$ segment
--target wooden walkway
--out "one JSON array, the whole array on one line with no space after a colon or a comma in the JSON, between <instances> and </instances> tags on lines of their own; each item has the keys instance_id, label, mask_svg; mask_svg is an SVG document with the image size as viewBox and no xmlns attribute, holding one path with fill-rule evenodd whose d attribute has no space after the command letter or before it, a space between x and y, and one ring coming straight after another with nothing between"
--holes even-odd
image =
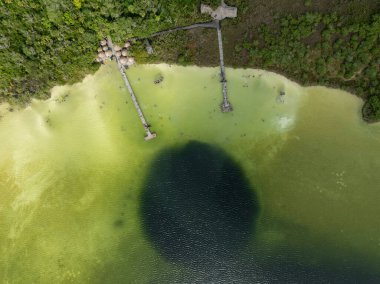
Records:
<instances>
[{"instance_id":1,"label":"wooden walkway","mask_svg":"<svg viewBox=\"0 0 380 284\"><path fill-rule=\"evenodd\" d=\"M188 30L198 28L217 28L218 23L216 21L212 21L210 22L202 23L198 23L187 26L179 27L177 27L169 29L154 33L146 37L142 37L130 38L133 40L142 40L147 39L153 37L160 36L169 33L182 30Z\"/></svg>"},{"instance_id":2,"label":"wooden walkway","mask_svg":"<svg viewBox=\"0 0 380 284\"><path fill-rule=\"evenodd\" d=\"M223 98L223 103L221 104L221 108L222 112L228 112L232 111L232 107L228 100L227 91L227 82L225 73L224 58L223 50L222 35L221 31L220 22L219 20L216 20L217 26L218 43L219 49L220 60L220 64L221 74L220 72L221 79Z\"/></svg>"},{"instance_id":3,"label":"wooden walkway","mask_svg":"<svg viewBox=\"0 0 380 284\"><path fill-rule=\"evenodd\" d=\"M227 88L227 83L225 71L223 47L221 28L220 21L225 18L235 18L237 14L237 10L236 7L230 7L226 5L223 0L222 0L221 4L216 11L206 5L201 5L201 13L210 13L214 20L210 22L193 24L188 26L176 27L151 34L151 35L144 37L137 37L129 39L131 40L145 40L146 42L148 53L151 54L153 50L149 43L148 38L159 36L169 33L182 30L188 30L198 28L215 28L217 31L218 44L220 61L220 80L222 88L223 97L223 101L220 106L222 112L231 112L233 109L228 99ZM145 140L150 140L156 137L156 133L152 132L145 118L129 81L126 75L124 66L121 63L116 53L110 35L107 38L107 44L112 52L112 57L114 57L117 63L120 72L134 104L136 110L146 133Z\"/></svg>"},{"instance_id":4,"label":"wooden walkway","mask_svg":"<svg viewBox=\"0 0 380 284\"><path fill-rule=\"evenodd\" d=\"M228 99L227 88L227 83L225 71L224 58L222 38L221 28L219 19L214 21L203 23L197 23L192 25L174 28L154 33L146 37L132 38L134 40L146 40L149 38L163 35L169 33L182 30L188 30L198 28L214 28L217 30L218 42L219 53L220 59L220 80L222 87L223 101L221 107L222 112L229 112L233 110L233 109Z\"/></svg>"},{"instance_id":5,"label":"wooden walkway","mask_svg":"<svg viewBox=\"0 0 380 284\"><path fill-rule=\"evenodd\" d=\"M129 92L140 119L144 127L146 133L145 140L150 140L156 137L156 133L152 132L151 131L149 126L145 118L134 93L130 83L125 73L125 69L123 65L120 63L119 59L116 55L111 38L109 35L107 38L107 43L109 48L111 48L113 56L115 59L118 65L119 70L121 74L125 84Z\"/></svg>"}]
</instances>

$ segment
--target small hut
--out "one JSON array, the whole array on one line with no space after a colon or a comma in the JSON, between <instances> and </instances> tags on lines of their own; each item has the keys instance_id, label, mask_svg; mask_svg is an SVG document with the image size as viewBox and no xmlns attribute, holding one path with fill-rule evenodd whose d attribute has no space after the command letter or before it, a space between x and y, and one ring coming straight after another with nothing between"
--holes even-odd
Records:
<instances>
[{"instance_id":1,"label":"small hut","mask_svg":"<svg viewBox=\"0 0 380 284\"><path fill-rule=\"evenodd\" d=\"M96 58L96 62L100 63L104 63L106 58L102 58L98 57Z\"/></svg>"},{"instance_id":2,"label":"small hut","mask_svg":"<svg viewBox=\"0 0 380 284\"><path fill-rule=\"evenodd\" d=\"M121 49L121 47L117 45L114 45L114 50L116 51L120 51Z\"/></svg>"},{"instance_id":3,"label":"small hut","mask_svg":"<svg viewBox=\"0 0 380 284\"><path fill-rule=\"evenodd\" d=\"M121 57L120 59L120 63L123 65L127 65L127 63L128 61L126 57Z\"/></svg>"},{"instance_id":4,"label":"small hut","mask_svg":"<svg viewBox=\"0 0 380 284\"><path fill-rule=\"evenodd\" d=\"M135 59L132 57L128 57L127 60L127 65L130 66L134 64L135 64Z\"/></svg>"},{"instance_id":5,"label":"small hut","mask_svg":"<svg viewBox=\"0 0 380 284\"><path fill-rule=\"evenodd\" d=\"M129 41L124 44L124 48L128 49L131 45L131 43Z\"/></svg>"},{"instance_id":6,"label":"small hut","mask_svg":"<svg viewBox=\"0 0 380 284\"><path fill-rule=\"evenodd\" d=\"M121 51L117 51L116 54L117 57L120 57L121 55Z\"/></svg>"},{"instance_id":7,"label":"small hut","mask_svg":"<svg viewBox=\"0 0 380 284\"><path fill-rule=\"evenodd\" d=\"M103 46L102 49L103 51L107 51L108 50L108 46Z\"/></svg>"},{"instance_id":8,"label":"small hut","mask_svg":"<svg viewBox=\"0 0 380 284\"><path fill-rule=\"evenodd\" d=\"M100 43L101 46L103 46L107 45L107 41L106 40L102 40Z\"/></svg>"},{"instance_id":9,"label":"small hut","mask_svg":"<svg viewBox=\"0 0 380 284\"><path fill-rule=\"evenodd\" d=\"M122 56L127 56L128 55L128 51L125 49L124 48L121 52Z\"/></svg>"},{"instance_id":10,"label":"small hut","mask_svg":"<svg viewBox=\"0 0 380 284\"><path fill-rule=\"evenodd\" d=\"M99 58L104 59L106 56L107 55L103 52L99 52L98 55Z\"/></svg>"},{"instance_id":11,"label":"small hut","mask_svg":"<svg viewBox=\"0 0 380 284\"><path fill-rule=\"evenodd\" d=\"M113 53L112 52L111 50L107 50L105 53L105 54L107 57L111 57Z\"/></svg>"},{"instance_id":12,"label":"small hut","mask_svg":"<svg viewBox=\"0 0 380 284\"><path fill-rule=\"evenodd\" d=\"M100 46L97 51L100 52L104 51L103 50Z\"/></svg>"}]
</instances>

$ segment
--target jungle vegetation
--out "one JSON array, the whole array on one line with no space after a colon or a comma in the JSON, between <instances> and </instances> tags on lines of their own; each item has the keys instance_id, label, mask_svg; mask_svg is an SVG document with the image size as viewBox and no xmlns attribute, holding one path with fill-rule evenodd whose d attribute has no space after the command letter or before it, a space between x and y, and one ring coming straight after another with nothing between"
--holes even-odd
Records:
<instances>
[{"instance_id":1,"label":"jungle vegetation","mask_svg":"<svg viewBox=\"0 0 380 284\"><path fill-rule=\"evenodd\" d=\"M380 119L380 74L379 70L380 60L379 36L380 32L380 14L374 15L369 23L343 25L343 19L335 14L308 13L298 17L288 16L277 20L278 27L275 31L264 24L259 26L259 36L253 40L248 37L244 38L241 44L235 45L235 56L240 56L243 51L248 52L252 66L260 66L265 69L272 69L288 74L297 79L304 85L311 85L315 84L332 86L346 89L368 100L363 110L364 117L369 121Z\"/></svg>"},{"instance_id":2,"label":"jungle vegetation","mask_svg":"<svg viewBox=\"0 0 380 284\"><path fill-rule=\"evenodd\" d=\"M81 79L84 75L92 72L100 66L94 62L99 41L110 34L115 42L124 42L128 38L135 36L144 36L159 30L178 25L184 25L193 21L205 21L204 17L200 15L197 1L186 0L44 0L0 0L0 20L1 24L0 35L0 101L6 101L16 104L27 104L32 97L39 98L47 98L49 88L57 84L72 83Z\"/></svg>"},{"instance_id":3,"label":"jungle vegetation","mask_svg":"<svg viewBox=\"0 0 380 284\"><path fill-rule=\"evenodd\" d=\"M226 62L228 66L261 68L278 72L305 85L326 85L345 89L367 100L363 109L364 118L368 121L380 121L380 4L375 1L341 0L324 1L300 0L292 1L294 8L284 5L278 8L278 0L231 0L226 3L239 8L239 18L222 22L226 54ZM59 0L0 0L0 18L1 22L0 37L0 102L4 101L19 105L27 104L31 98L46 98L52 86L81 80L84 75L95 71L99 65L94 61L99 41L108 34L112 35L113 41L122 44L127 38L145 36L160 30L210 20L208 16L199 14L200 2L216 7L220 0ZM216 38L214 30L181 32L151 39L155 54L148 56L142 43L137 42L131 50L139 63L164 62L181 64L218 65L217 52L212 56L208 50L216 48ZM360 7L371 7L367 9L355 9L355 2ZM348 12L340 7L351 7ZM255 9L260 12L254 16ZM268 17L259 17L265 13Z\"/></svg>"}]
</instances>

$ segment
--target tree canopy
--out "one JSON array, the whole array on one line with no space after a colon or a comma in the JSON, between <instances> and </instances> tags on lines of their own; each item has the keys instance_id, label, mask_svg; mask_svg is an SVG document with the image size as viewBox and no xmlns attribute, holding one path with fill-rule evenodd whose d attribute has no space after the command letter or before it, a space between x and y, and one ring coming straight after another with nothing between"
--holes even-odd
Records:
<instances>
[{"instance_id":1,"label":"tree canopy","mask_svg":"<svg viewBox=\"0 0 380 284\"><path fill-rule=\"evenodd\" d=\"M220 3L218 0L46 0L0 0L0 75L0 103L6 101L12 104L27 104L31 98L46 98L50 87L58 84L71 83L80 80L83 76L96 70L99 65L94 61L99 41L107 35L112 35L113 40L121 44L130 37L143 37L158 31L177 26L181 26L210 20L209 16L200 14L199 9L201 2L216 8ZM263 17L263 22L252 24L249 7L253 4L248 0L228 0L228 4L239 7L238 18L226 21L226 28L240 27L238 32L224 33L224 40L228 51L228 45L232 45L231 54L227 51L225 60L228 65L270 69L283 74L304 84L322 84L346 89L366 99L371 98L364 113L368 120L379 119L378 111L380 107L374 100L380 99L380 48L380 14L375 12L370 20L348 21L355 18L332 12L312 12L314 1L299 0L311 11L295 15L284 13L280 16L274 13L270 23ZM132 51L139 62L172 62L184 65L198 63L206 65L211 63L196 58L201 53L195 47L200 39L187 32L177 33L153 39L155 54L147 56L143 43L135 44ZM212 44L216 37L202 38L202 47ZM354 16L362 17L361 11L352 10Z\"/></svg>"}]
</instances>

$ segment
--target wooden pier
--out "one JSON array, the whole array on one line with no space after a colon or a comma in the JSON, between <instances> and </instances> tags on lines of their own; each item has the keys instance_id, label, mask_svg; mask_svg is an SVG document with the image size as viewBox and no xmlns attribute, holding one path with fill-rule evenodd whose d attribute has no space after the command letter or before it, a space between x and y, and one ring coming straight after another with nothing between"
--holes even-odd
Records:
<instances>
[{"instance_id":1,"label":"wooden pier","mask_svg":"<svg viewBox=\"0 0 380 284\"><path fill-rule=\"evenodd\" d=\"M220 60L220 67L221 73L220 73L222 89L223 97L223 101L221 105L221 108L222 112L229 112L233 110L231 105L229 101L228 102L227 89L227 82L225 74L224 57L223 50L222 35L221 31L220 22L219 20L215 20L217 24L217 29L218 41Z\"/></svg>"},{"instance_id":2,"label":"wooden pier","mask_svg":"<svg viewBox=\"0 0 380 284\"><path fill-rule=\"evenodd\" d=\"M108 36L107 39L107 43L109 48L111 48L113 56L115 59L118 65L119 70L121 74L125 84L129 92L137 112L140 119L142 123L146 133L146 135L144 139L147 141L152 139L156 137L156 133L152 132L151 131L149 125L146 120L140 107L136 97L134 93L130 83L126 75L124 66L121 63L116 53L110 36Z\"/></svg>"},{"instance_id":3,"label":"wooden pier","mask_svg":"<svg viewBox=\"0 0 380 284\"><path fill-rule=\"evenodd\" d=\"M198 23L187 26L179 27L174 28L154 33L146 37L138 38L132 38L132 40L146 40L150 38L163 35L169 33L182 30L188 30L198 28L214 28L217 30L218 44L220 60L220 80L222 87L223 101L221 104L221 112L229 112L233 110L233 109L228 99L227 88L227 83L225 71L224 58L222 38L221 28L219 19L214 19L213 21L204 23ZM219 18L222 16L219 16L217 13L214 17Z\"/></svg>"},{"instance_id":4,"label":"wooden pier","mask_svg":"<svg viewBox=\"0 0 380 284\"><path fill-rule=\"evenodd\" d=\"M127 61L134 58L127 58L128 53L126 49L130 46L132 40L145 40L147 48L149 54L153 53L153 49L148 40L148 38L154 37L181 30L188 30L198 28L215 28L217 31L218 44L220 60L220 80L222 88L223 100L220 106L222 112L231 112L233 109L228 99L227 88L227 83L225 71L223 47L221 28L220 21L226 18L233 18L237 17L237 8L228 6L221 0L221 5L215 10L208 6L203 4L201 6L201 13L210 14L213 20L210 22L200 23L196 23L188 26L176 27L154 33L146 37L140 38L136 37L131 39L124 45L124 49L119 48L117 52L114 47L110 36L101 42L100 50L98 55L97 62L103 62L109 58L115 58L121 75L128 90L136 110L146 133L145 140L150 140L156 137L156 133L152 132L149 125L146 120L135 95L125 72L125 68L123 64L129 65L134 64ZM120 60L119 56L125 56ZM120 62L124 59L127 62Z\"/></svg>"}]
</instances>

